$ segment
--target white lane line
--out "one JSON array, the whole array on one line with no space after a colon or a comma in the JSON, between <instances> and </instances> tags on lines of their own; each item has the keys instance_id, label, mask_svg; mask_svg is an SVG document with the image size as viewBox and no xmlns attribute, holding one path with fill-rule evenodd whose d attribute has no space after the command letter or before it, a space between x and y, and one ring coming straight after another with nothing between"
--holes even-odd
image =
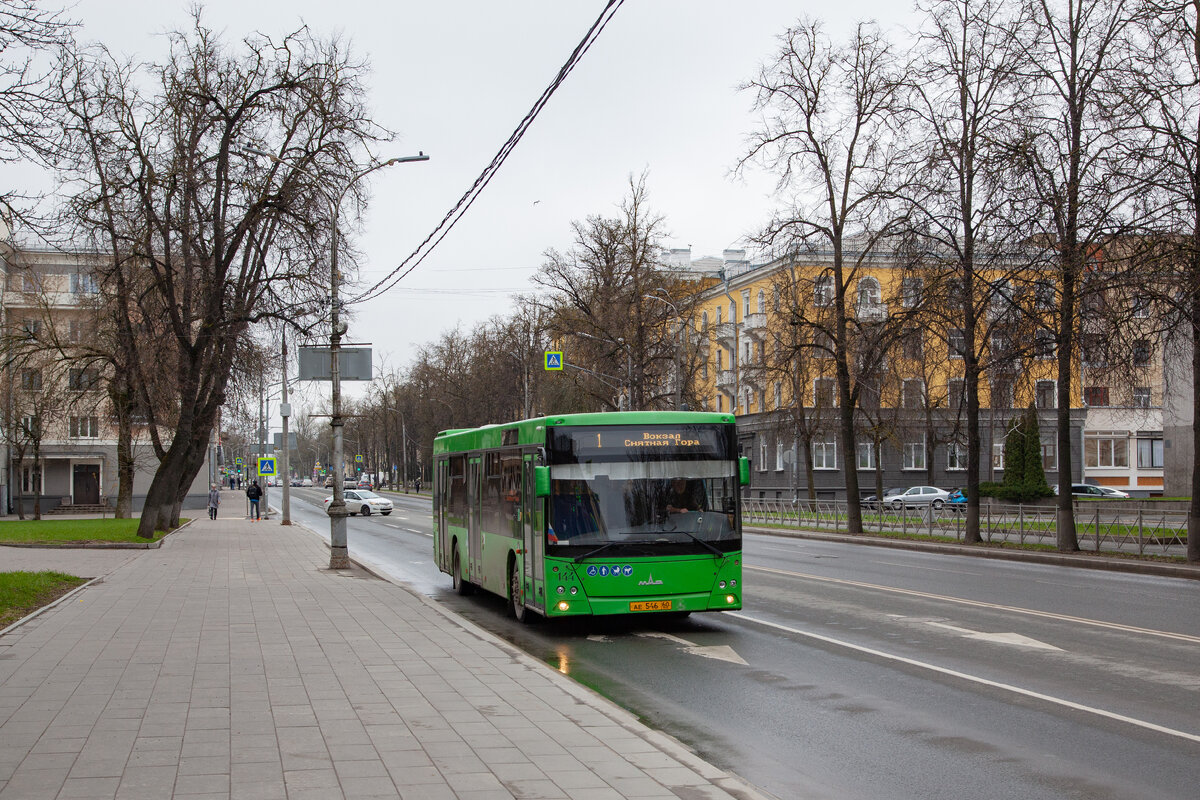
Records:
<instances>
[{"instance_id":1,"label":"white lane line","mask_svg":"<svg viewBox=\"0 0 1200 800\"><path fill-rule=\"evenodd\" d=\"M733 617L876 657L912 666L977 684L1009 692L1055 705L1113 720L1178 738L1200 743L1200 735L1174 729L1109 711L992 680L837 639L746 615L744 612L728 611L724 613Z\"/></svg>"},{"instance_id":2,"label":"white lane line","mask_svg":"<svg viewBox=\"0 0 1200 800\"><path fill-rule=\"evenodd\" d=\"M804 573L767 567L745 564L742 568L835 584L859 587L934 600L941 602L951 602L970 606L1010 612L1145 635L1171 639L1200 645L1200 637L1184 634L1121 624L1032 609L985 602L894 587Z\"/></svg>"},{"instance_id":3,"label":"white lane line","mask_svg":"<svg viewBox=\"0 0 1200 800\"><path fill-rule=\"evenodd\" d=\"M385 523L384 522L385 526L393 528L400 529L401 527L400 525L391 523Z\"/></svg>"}]
</instances>

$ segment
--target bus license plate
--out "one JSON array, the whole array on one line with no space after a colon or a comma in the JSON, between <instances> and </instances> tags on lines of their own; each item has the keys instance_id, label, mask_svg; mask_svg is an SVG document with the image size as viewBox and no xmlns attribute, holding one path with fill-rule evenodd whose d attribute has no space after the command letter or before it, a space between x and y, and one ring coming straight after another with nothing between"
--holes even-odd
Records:
<instances>
[{"instance_id":1,"label":"bus license plate","mask_svg":"<svg viewBox=\"0 0 1200 800\"><path fill-rule=\"evenodd\" d=\"M672 607L672 601L668 600L661 600L659 601L652 601L630 602L629 611L669 611Z\"/></svg>"}]
</instances>

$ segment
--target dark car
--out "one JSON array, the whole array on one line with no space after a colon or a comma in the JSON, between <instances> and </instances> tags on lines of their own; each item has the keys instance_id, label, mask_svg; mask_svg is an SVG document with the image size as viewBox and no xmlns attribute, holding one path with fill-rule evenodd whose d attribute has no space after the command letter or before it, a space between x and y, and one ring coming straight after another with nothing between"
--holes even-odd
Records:
<instances>
[{"instance_id":1,"label":"dark car","mask_svg":"<svg viewBox=\"0 0 1200 800\"><path fill-rule=\"evenodd\" d=\"M906 491L906 487L895 487L884 490L883 505L887 505L893 501L896 495L902 494ZM872 494L865 497L860 501L860 506L868 508L880 508L881 506L879 499L876 494Z\"/></svg>"}]
</instances>

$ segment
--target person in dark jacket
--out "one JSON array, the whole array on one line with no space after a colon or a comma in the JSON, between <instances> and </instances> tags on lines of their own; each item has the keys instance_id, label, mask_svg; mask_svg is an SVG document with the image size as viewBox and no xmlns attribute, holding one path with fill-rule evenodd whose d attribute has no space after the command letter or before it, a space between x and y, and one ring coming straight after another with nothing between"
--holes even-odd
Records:
<instances>
[{"instance_id":1,"label":"person in dark jacket","mask_svg":"<svg viewBox=\"0 0 1200 800\"><path fill-rule=\"evenodd\" d=\"M215 520L217 517L217 512L220 500L220 492L217 484L215 483L210 485L210 490L208 498L208 510L210 519Z\"/></svg>"},{"instance_id":2,"label":"person in dark jacket","mask_svg":"<svg viewBox=\"0 0 1200 800\"><path fill-rule=\"evenodd\" d=\"M252 520L260 520L259 504L262 494L262 490L259 485L256 479L246 490L246 495L250 501Z\"/></svg>"}]
</instances>

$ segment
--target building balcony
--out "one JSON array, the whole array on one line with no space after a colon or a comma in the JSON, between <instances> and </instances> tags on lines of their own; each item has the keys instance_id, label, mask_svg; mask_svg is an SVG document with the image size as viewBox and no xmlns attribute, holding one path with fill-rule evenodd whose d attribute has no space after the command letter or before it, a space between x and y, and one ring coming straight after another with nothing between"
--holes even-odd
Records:
<instances>
[{"instance_id":1,"label":"building balcony","mask_svg":"<svg viewBox=\"0 0 1200 800\"><path fill-rule=\"evenodd\" d=\"M883 321L887 319L888 311L886 304L879 302L858 302L855 307L856 318L861 321Z\"/></svg>"},{"instance_id":2,"label":"building balcony","mask_svg":"<svg viewBox=\"0 0 1200 800\"><path fill-rule=\"evenodd\" d=\"M722 369L717 374L717 389L733 398L736 394L737 390L735 371L731 369Z\"/></svg>"},{"instance_id":3,"label":"building balcony","mask_svg":"<svg viewBox=\"0 0 1200 800\"><path fill-rule=\"evenodd\" d=\"M735 349L737 335L736 324L729 322L723 322L711 326L712 334L715 339L723 346L731 350Z\"/></svg>"},{"instance_id":4,"label":"building balcony","mask_svg":"<svg viewBox=\"0 0 1200 800\"><path fill-rule=\"evenodd\" d=\"M767 319L765 313L753 313L745 316L743 322L743 330L745 334L760 340L764 340L767 332Z\"/></svg>"}]
</instances>

